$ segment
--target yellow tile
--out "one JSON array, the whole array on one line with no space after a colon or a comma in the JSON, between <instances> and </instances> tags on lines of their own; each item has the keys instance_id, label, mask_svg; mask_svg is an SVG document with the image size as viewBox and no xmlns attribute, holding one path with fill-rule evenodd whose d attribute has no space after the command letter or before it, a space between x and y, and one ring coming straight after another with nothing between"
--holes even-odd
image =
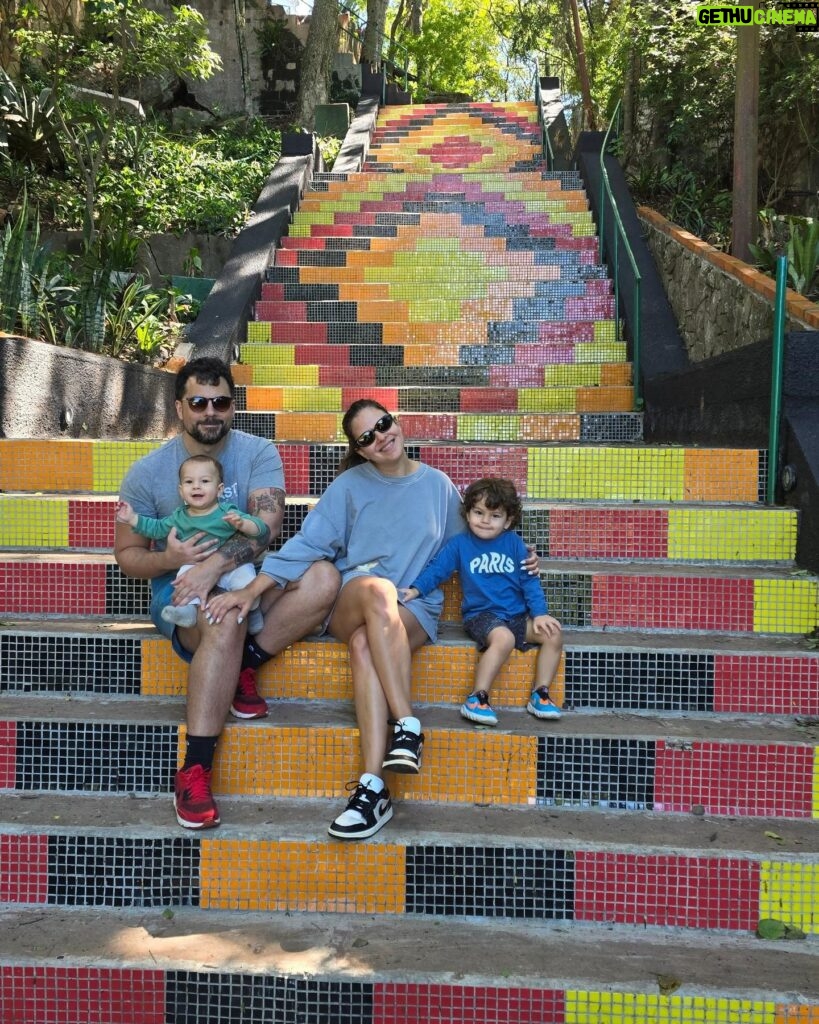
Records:
<instances>
[{"instance_id":1,"label":"yellow tile","mask_svg":"<svg viewBox=\"0 0 819 1024\"><path fill-rule=\"evenodd\" d=\"M776 1005L772 1002L740 999L634 993L565 990L564 1024L700 1024L775 1024Z\"/></svg>"},{"instance_id":2,"label":"yellow tile","mask_svg":"<svg viewBox=\"0 0 819 1024\"><path fill-rule=\"evenodd\" d=\"M205 839L200 847L200 906L236 910L372 913L403 913L405 908L406 848L388 844L341 844L332 842L264 841ZM321 815L322 809L317 807L316 814Z\"/></svg>"},{"instance_id":3,"label":"yellow tile","mask_svg":"<svg viewBox=\"0 0 819 1024\"><path fill-rule=\"evenodd\" d=\"M247 325L247 343L251 344L256 343L270 343L271 337L271 332L270 323L265 321L249 321ZM245 351L245 345L242 348L242 357L244 362L248 362L247 354Z\"/></svg>"},{"instance_id":4,"label":"yellow tile","mask_svg":"<svg viewBox=\"0 0 819 1024\"><path fill-rule=\"evenodd\" d=\"M268 344L246 344L241 346L241 357L243 362L256 367L272 364L279 365L293 365L295 356L295 345L280 342L270 343L268 334ZM254 383L264 384L254 372Z\"/></svg>"},{"instance_id":5,"label":"yellow tile","mask_svg":"<svg viewBox=\"0 0 819 1024\"><path fill-rule=\"evenodd\" d=\"M652 500L659 501L681 500L683 487L684 449L666 448L648 449L598 448L544 448L529 450L527 487L529 498Z\"/></svg>"},{"instance_id":6,"label":"yellow tile","mask_svg":"<svg viewBox=\"0 0 819 1024\"><path fill-rule=\"evenodd\" d=\"M518 393L518 405L521 412L575 412L576 387L560 387L554 385L550 387L521 389Z\"/></svg>"},{"instance_id":7,"label":"yellow tile","mask_svg":"<svg viewBox=\"0 0 819 1024\"><path fill-rule=\"evenodd\" d=\"M32 497L23 498L0 495L0 544L6 547L34 547L38 548L67 547L69 539L68 522L68 499L49 500Z\"/></svg>"},{"instance_id":8,"label":"yellow tile","mask_svg":"<svg viewBox=\"0 0 819 1024\"><path fill-rule=\"evenodd\" d=\"M759 907L761 919L772 918L797 927L804 932L814 934L819 932L819 864L788 862L763 862L760 866L760 882Z\"/></svg>"},{"instance_id":9,"label":"yellow tile","mask_svg":"<svg viewBox=\"0 0 819 1024\"><path fill-rule=\"evenodd\" d=\"M801 634L809 633L819 625L819 599L817 593L817 581L812 579L756 579L754 583L754 632Z\"/></svg>"},{"instance_id":10,"label":"yellow tile","mask_svg":"<svg viewBox=\"0 0 819 1024\"><path fill-rule=\"evenodd\" d=\"M93 445L93 491L105 493L117 493L122 479L132 464L159 446L162 441L117 441L113 442L99 441Z\"/></svg>"},{"instance_id":11,"label":"yellow tile","mask_svg":"<svg viewBox=\"0 0 819 1024\"><path fill-rule=\"evenodd\" d=\"M795 558L797 527L796 513L755 508L751 509L671 509L668 516L668 557L674 559L709 560L745 560L749 561L770 560L786 561Z\"/></svg>"}]
</instances>

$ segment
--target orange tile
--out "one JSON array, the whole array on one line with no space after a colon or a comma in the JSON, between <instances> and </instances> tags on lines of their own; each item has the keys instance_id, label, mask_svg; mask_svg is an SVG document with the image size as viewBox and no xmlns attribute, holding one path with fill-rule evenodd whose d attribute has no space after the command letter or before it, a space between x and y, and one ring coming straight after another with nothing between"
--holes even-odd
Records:
<instances>
[{"instance_id":1,"label":"orange tile","mask_svg":"<svg viewBox=\"0 0 819 1024\"><path fill-rule=\"evenodd\" d=\"M246 391L246 405L247 411L259 411L263 412L281 410L283 402L283 389L279 387L269 387L248 387Z\"/></svg>"},{"instance_id":2,"label":"orange tile","mask_svg":"<svg viewBox=\"0 0 819 1024\"><path fill-rule=\"evenodd\" d=\"M330 443L339 441L339 429L340 415L333 413L278 413L275 419L275 439L279 440Z\"/></svg>"},{"instance_id":3,"label":"orange tile","mask_svg":"<svg viewBox=\"0 0 819 1024\"><path fill-rule=\"evenodd\" d=\"M521 416L518 433L518 440L523 441L577 441L580 437L580 416L573 414L526 414Z\"/></svg>"},{"instance_id":4,"label":"orange tile","mask_svg":"<svg viewBox=\"0 0 819 1024\"><path fill-rule=\"evenodd\" d=\"M633 388L629 387L578 387L576 391L576 412L629 412L634 410Z\"/></svg>"},{"instance_id":5,"label":"orange tile","mask_svg":"<svg viewBox=\"0 0 819 1024\"><path fill-rule=\"evenodd\" d=\"M141 693L146 696L173 696L184 697L187 689L187 676L188 666L174 652L169 642L163 638L145 638L141 644L141 660L142 664L141 675L142 680Z\"/></svg>"},{"instance_id":6,"label":"orange tile","mask_svg":"<svg viewBox=\"0 0 819 1024\"><path fill-rule=\"evenodd\" d=\"M742 501L757 502L759 495L759 458L757 450L740 450L686 449L684 457L684 501Z\"/></svg>"},{"instance_id":7,"label":"orange tile","mask_svg":"<svg viewBox=\"0 0 819 1024\"><path fill-rule=\"evenodd\" d=\"M343 283L339 285L339 301L384 300L390 298L390 286L386 284Z\"/></svg>"},{"instance_id":8,"label":"orange tile","mask_svg":"<svg viewBox=\"0 0 819 1024\"><path fill-rule=\"evenodd\" d=\"M601 365L600 385L605 386L632 385L632 375L631 364L627 363L610 363Z\"/></svg>"},{"instance_id":9,"label":"orange tile","mask_svg":"<svg viewBox=\"0 0 819 1024\"><path fill-rule=\"evenodd\" d=\"M240 839L206 839L200 847L200 906L236 910L323 912L342 912L362 914L403 913L405 905L406 848L384 843L344 844L333 842L270 841L252 842Z\"/></svg>"},{"instance_id":10,"label":"orange tile","mask_svg":"<svg viewBox=\"0 0 819 1024\"><path fill-rule=\"evenodd\" d=\"M55 439L41 440L21 440L0 440L0 491L90 491L94 489L93 454L93 442L88 441Z\"/></svg>"},{"instance_id":11,"label":"orange tile","mask_svg":"<svg viewBox=\"0 0 819 1024\"><path fill-rule=\"evenodd\" d=\"M347 268L359 266L368 268L377 267L391 267L393 264L393 252L358 251L352 250L347 253Z\"/></svg>"},{"instance_id":12,"label":"orange tile","mask_svg":"<svg viewBox=\"0 0 819 1024\"><path fill-rule=\"evenodd\" d=\"M247 385L252 384L253 378L253 367L249 365L235 363L231 365L231 371L235 384L240 385Z\"/></svg>"},{"instance_id":13,"label":"orange tile","mask_svg":"<svg viewBox=\"0 0 819 1024\"><path fill-rule=\"evenodd\" d=\"M819 1024L819 1005L808 1006L797 1004L776 1005L775 1018L775 1024Z\"/></svg>"},{"instance_id":14,"label":"orange tile","mask_svg":"<svg viewBox=\"0 0 819 1024\"><path fill-rule=\"evenodd\" d=\"M357 303L358 322L379 323L391 322L406 323L409 318L409 306L407 302L399 301L366 301Z\"/></svg>"}]
</instances>

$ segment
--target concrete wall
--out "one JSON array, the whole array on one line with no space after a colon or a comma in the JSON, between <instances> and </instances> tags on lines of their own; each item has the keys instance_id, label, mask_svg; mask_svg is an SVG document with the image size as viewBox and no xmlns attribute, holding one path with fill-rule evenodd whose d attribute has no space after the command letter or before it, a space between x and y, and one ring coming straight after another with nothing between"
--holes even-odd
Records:
<instances>
[{"instance_id":1,"label":"concrete wall","mask_svg":"<svg viewBox=\"0 0 819 1024\"><path fill-rule=\"evenodd\" d=\"M775 282L749 265L718 250L668 221L655 211L640 206L638 213L645 236L673 310L689 357L695 363L772 337ZM819 329L819 307L790 290L787 297L787 331Z\"/></svg>"}]
</instances>

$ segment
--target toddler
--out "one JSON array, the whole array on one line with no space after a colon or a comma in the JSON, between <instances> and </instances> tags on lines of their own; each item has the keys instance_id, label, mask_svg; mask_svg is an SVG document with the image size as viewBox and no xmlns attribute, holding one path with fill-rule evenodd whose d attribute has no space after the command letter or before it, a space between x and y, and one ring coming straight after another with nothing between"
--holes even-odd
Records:
<instances>
[{"instance_id":1,"label":"toddler","mask_svg":"<svg viewBox=\"0 0 819 1024\"><path fill-rule=\"evenodd\" d=\"M476 667L473 691L461 707L462 716L478 724L495 726L498 720L488 696L494 680L514 649L524 650L531 644L539 645L534 685L526 710L541 719L558 719L562 713L549 696L549 688L559 665L562 649L562 630L559 621L548 615L546 602L538 576L530 576L520 565L528 553L522 538L513 530L521 518L521 504L512 481L499 478L482 478L472 483L464 494L462 511L468 530L453 537L430 562L409 588L399 591L403 601L410 601L438 587L457 570L460 576L463 594L462 613L466 632L478 645L481 655Z\"/></svg>"},{"instance_id":2,"label":"toddler","mask_svg":"<svg viewBox=\"0 0 819 1024\"><path fill-rule=\"evenodd\" d=\"M224 488L222 467L218 460L208 455L201 454L188 457L179 467L179 491L183 504L170 515L160 519L138 515L127 501L117 501L116 521L130 525L138 534L156 540L165 539L175 526L180 540L185 541L200 531L223 543L238 532L250 537L258 536L266 527L262 520L242 512L233 504L220 501ZM185 605L166 605L161 612L162 619L183 627L190 627L196 624L200 601L198 596ZM218 586L224 590L242 589L256 578L254 566L247 562L223 574L218 581ZM263 617L257 599L251 609L248 619L248 631L253 634L260 632L263 626ZM178 571L177 578L190 569L192 565L182 565Z\"/></svg>"}]
</instances>

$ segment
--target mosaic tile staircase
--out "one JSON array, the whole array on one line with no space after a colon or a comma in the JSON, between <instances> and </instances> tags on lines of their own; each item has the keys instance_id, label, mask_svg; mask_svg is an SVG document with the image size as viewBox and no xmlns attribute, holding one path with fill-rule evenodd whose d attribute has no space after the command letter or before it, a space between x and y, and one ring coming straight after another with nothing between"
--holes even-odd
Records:
<instances>
[{"instance_id":1,"label":"mosaic tile staircase","mask_svg":"<svg viewBox=\"0 0 819 1024\"><path fill-rule=\"evenodd\" d=\"M817 581L793 567L797 522L793 510L763 508L763 452L640 446L641 420L621 392L600 405L587 393L629 389L629 371L609 312L585 319L552 319L542 311L555 283L608 285L583 234L559 234L553 248L516 248L519 240L551 236L501 232L502 220L485 220L515 192L579 192L578 181L545 177L536 164L531 106L476 107L445 113L418 107L382 112L368 170L341 183L329 174L317 183L317 197L410 193L426 205L461 204L470 212L429 211L419 240L402 224L387 238L338 219L347 209L298 233L313 200L307 197L270 275L243 356L237 425L277 438L290 491L284 534L289 537L332 477L338 459L340 410L364 393L399 411L414 454L449 473L460 487L486 472L513 477L526 503L523 531L544 557L541 576L552 610L566 624L566 655L554 690L567 711L560 723L538 723L523 712L533 656L515 654L496 685L499 729L476 730L457 715L476 656L457 625L458 586L448 585L443 640L414 659L416 695L428 739L422 776L395 784L396 818L373 842L347 845L330 842L324 831L358 765L349 676L342 646L329 640L300 643L264 668L259 682L273 704L269 720L226 725L216 778L224 824L216 833L191 837L173 823L168 789L178 754L183 668L147 623L147 587L122 577L111 558L114 495L126 467L156 442L0 440L0 688L0 1020L38 1022L410 1022L818 1024L817 935L819 928L819 740L810 721L819 707L819 657L799 640L817 624ZM762 942L751 935L766 916L805 930L806 942ZM442 175L418 168L425 149L441 157ZM470 135L466 156L454 157L451 135ZM481 238L505 241L489 260ZM452 307L429 306L429 286ZM335 236L318 229L338 225L355 229ZM474 213L480 230L470 235L463 224ZM474 210L460 194L484 198Z\"/></svg>"}]
</instances>

